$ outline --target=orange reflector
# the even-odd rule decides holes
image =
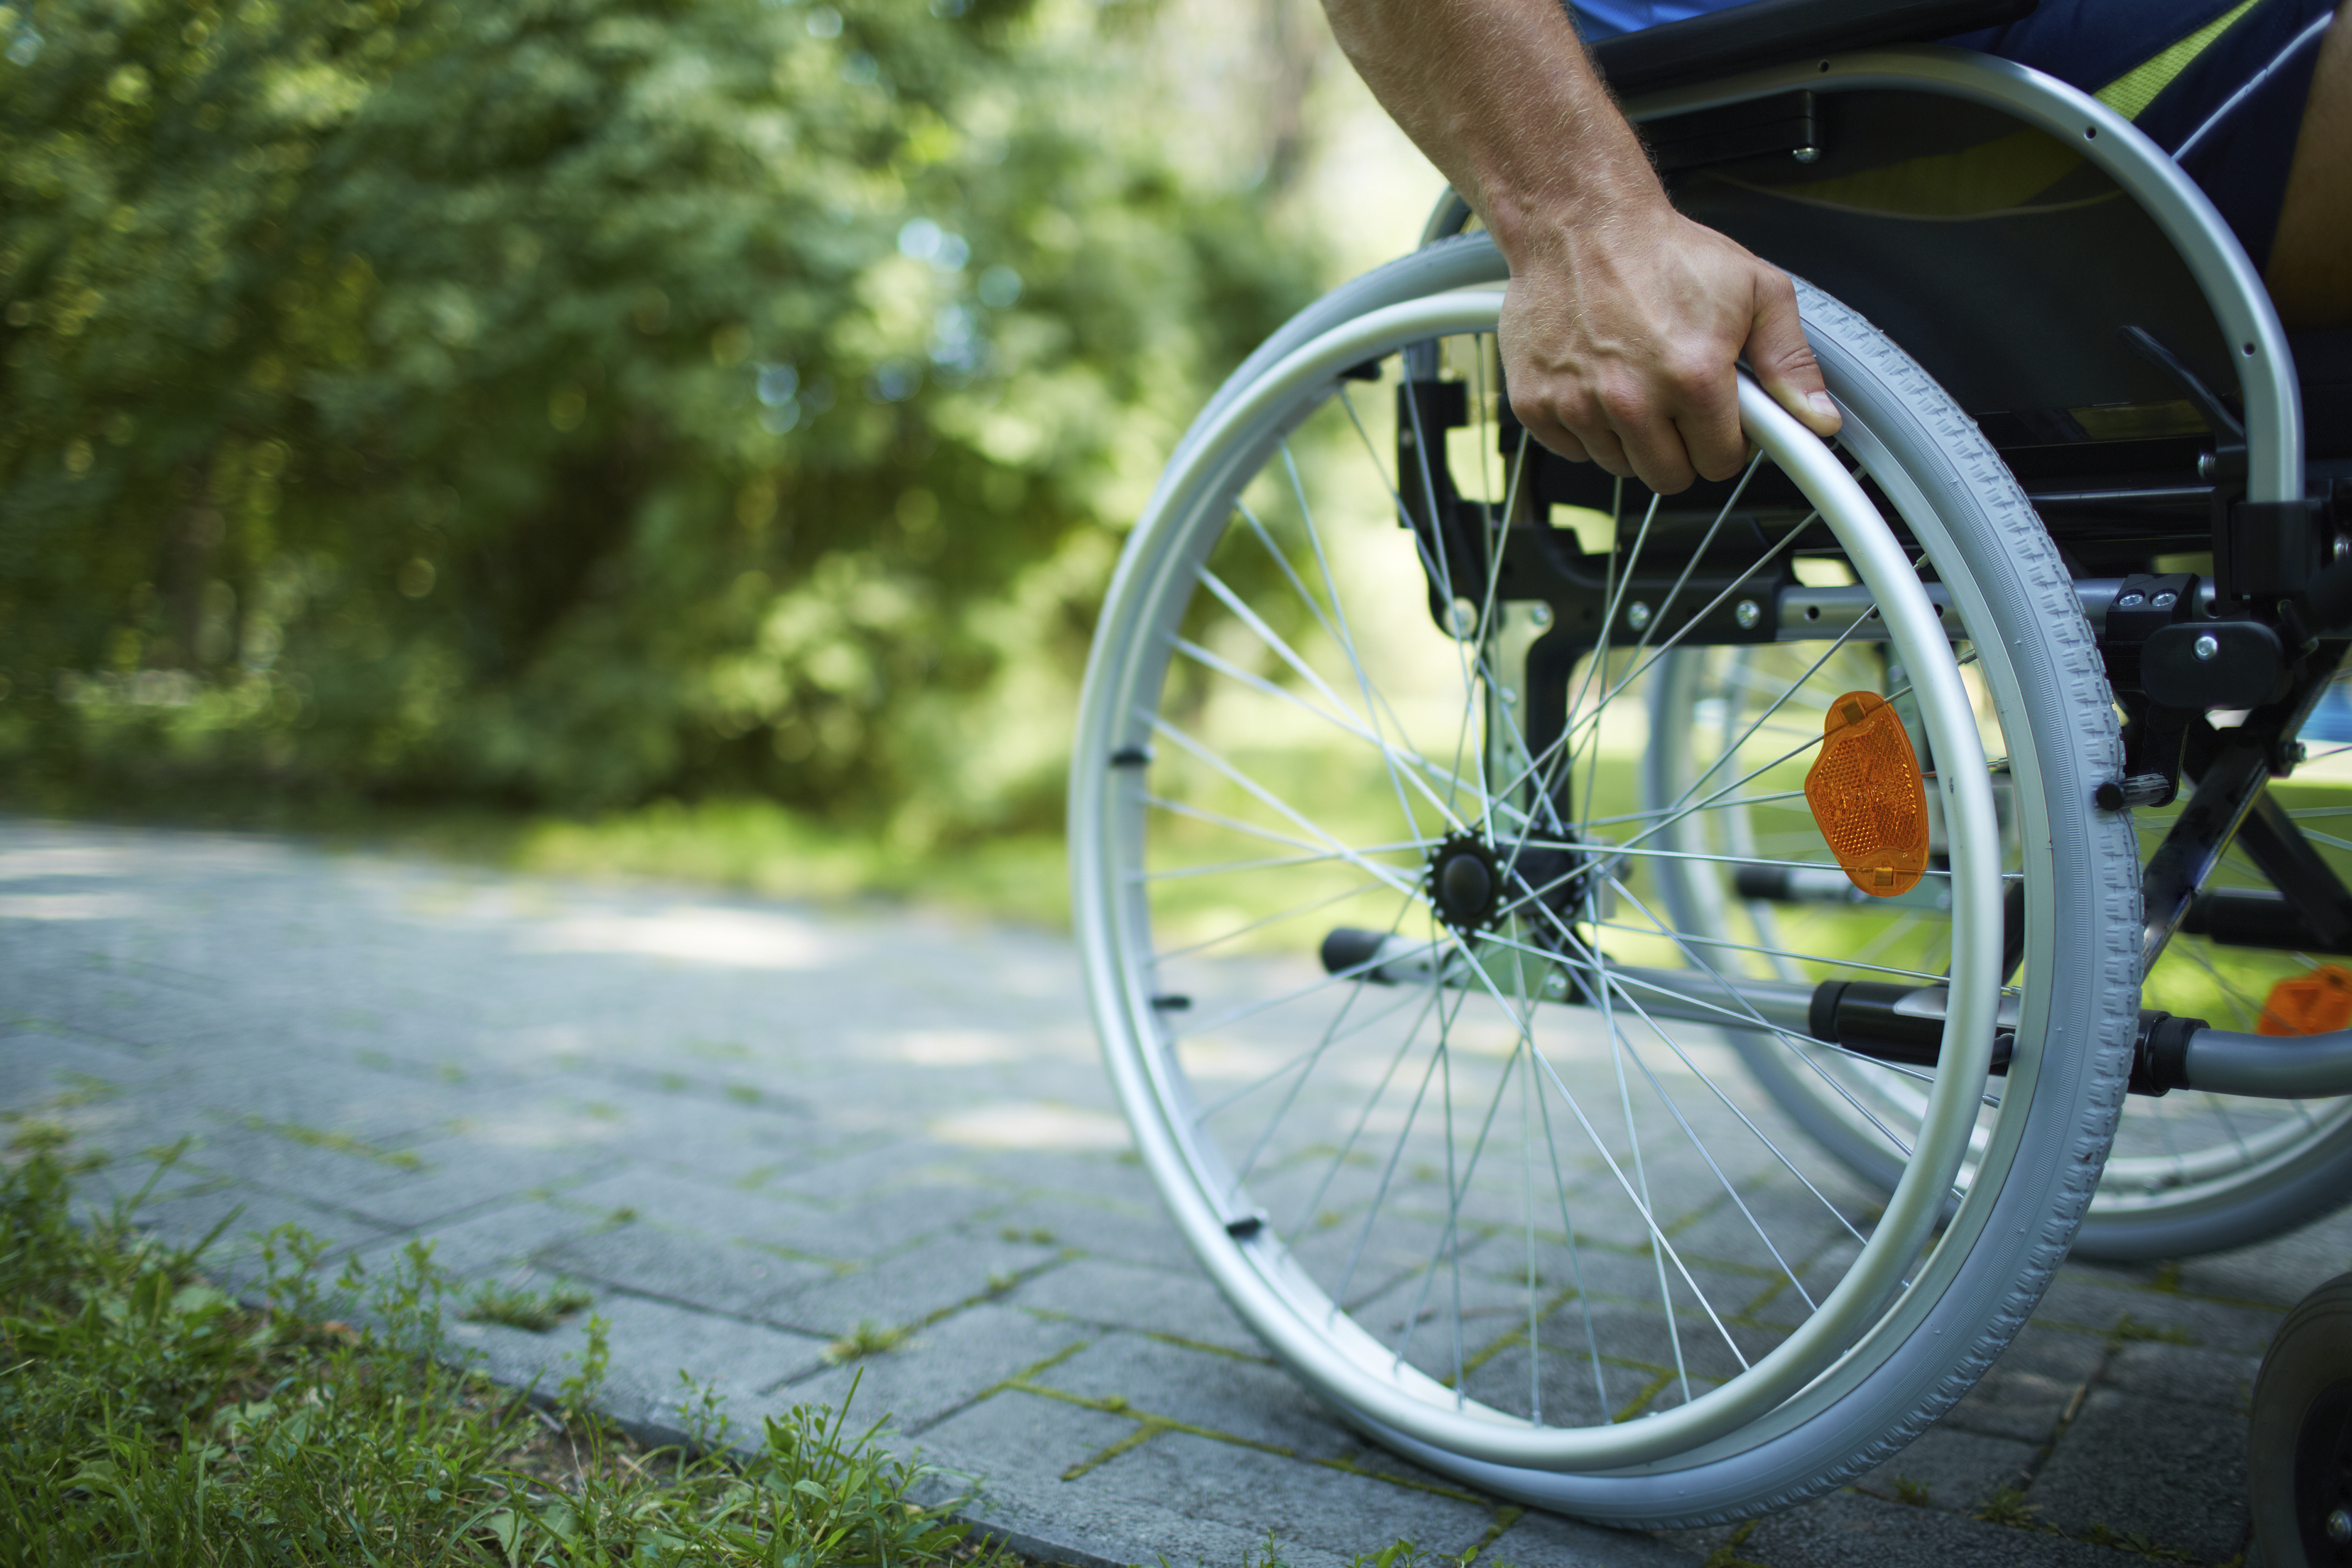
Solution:
[[[1894,897],[1914,889],[1927,868],[1929,840],[1923,774],[1898,713],[1875,693],[1859,690],[1838,697],[1830,706],[1822,749],[1805,781],[1804,792],[1816,822],[1834,857],[1858,889],[1875,897]]]
[[[2268,994],[2255,1032],[2264,1036],[2305,1036],[2337,1031],[2352,1024],[2352,973],[2332,963],[2277,983]]]

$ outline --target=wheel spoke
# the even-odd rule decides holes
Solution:
[[[1899,966],[1864,963],[1852,957],[1812,953],[1783,947],[1770,947],[1678,931],[1675,940],[1694,946],[1784,958],[1795,962],[1868,970],[1873,973],[1891,974],[1931,984],[1941,984],[1948,976],[1941,973]],[[1644,936],[1661,934],[1654,930],[1610,921],[1589,921],[1595,929],[1615,931]]]
[[[1912,1152],[1909,1142],[1891,1130],[1813,1059],[1813,1051],[1826,1052],[1888,1072],[1932,1083],[1932,1075],[1905,1066],[1866,1058],[1843,1047],[1772,1025],[1749,1005],[1734,1007],[1678,998],[1682,1005],[1721,1015],[1723,1025],[1764,1033],[1790,1047],[1797,1059],[1805,1063],[1906,1158]],[[1698,953],[1689,948],[1679,948],[1685,962],[1736,998],[1736,988]],[[1573,933],[1547,906],[1535,906],[1566,940],[1574,941]],[[1643,907],[1661,934],[1680,944],[1680,935]],[[1671,995],[1664,988],[1638,979],[1620,983],[1640,984]],[[1570,959],[1559,957],[1572,968],[1586,967]]]
[[[1201,1108],[1192,1117],[1195,1124],[1205,1124],[1228,1109],[1293,1072],[1300,1072],[1301,1079],[1321,1056],[1330,1048],[1370,1029],[1413,1004],[1414,996],[1412,992],[1378,1012],[1373,1013],[1349,1028],[1339,1029],[1336,1019],[1314,1047],[1289,1058],[1277,1067]],[[1288,1104],[1287,1100],[1276,1114],[1276,1121]]]
[[[1299,1068],[1289,1089],[1266,1121],[1235,1172],[1229,1196],[1238,1192],[1256,1165],[1258,1160],[1292,1106],[1317,1063],[1338,1039],[1344,1037],[1340,1026],[1365,993],[1366,984],[1360,975],[1317,1043],[1304,1057],[1293,1059]],[[1392,923],[1388,934],[1393,936],[1411,909],[1408,904]],[[1205,1120],[1208,1113],[1204,1111],[1199,1120]],[[1287,1073],[1289,1066],[1278,1070]]]
[[[1235,665],[1189,639],[1179,638],[1173,646],[1189,658],[1247,688],[1283,701],[1353,737],[1369,742],[1381,750],[1392,767],[1398,751],[1375,731],[1345,716],[1307,703],[1296,694]],[[1288,664],[1337,707],[1342,706],[1335,695],[1277,634],[1230,596],[1232,591],[1203,569],[1202,580]],[[1423,781],[1416,771],[1410,775],[1432,805],[1447,817],[1449,826],[1459,829],[1465,825]],[[1403,757],[1420,770],[1435,766],[1417,753],[1405,752]]]
[[[1345,386],[1339,389],[1339,397],[1383,482],[1399,521],[1413,537],[1416,553],[1423,568],[1438,583],[1448,605],[1454,601],[1450,570],[1442,550],[1433,552],[1412,523],[1411,510],[1402,500],[1399,487],[1404,477],[1400,473],[1397,483],[1389,483],[1384,465]],[[1417,402],[1412,402],[1416,450],[1422,471],[1423,486],[1433,521],[1436,516],[1433,480],[1428,469],[1427,447],[1422,437]],[[1456,639],[1456,657],[1461,665],[1461,681],[1465,704],[1469,700],[1472,683],[1468,667]],[[1460,776],[1460,760],[1457,755],[1453,776]]]
[[[1291,856],[1265,858],[1131,873],[1129,880],[1139,883],[1156,883],[1328,863],[1347,858],[1339,850],[1307,851]],[[1355,854],[1391,854],[1431,847],[1432,841],[1408,841],[1396,844],[1358,847]]]
[[[1153,731],[1171,740],[1261,802],[1337,852],[1342,859],[1369,874],[1381,879],[1400,891],[1410,891],[1410,885],[1394,876],[1391,868],[1378,866],[1324,829],[1271,791],[1168,721],[1151,715]]]
[[[1596,1329],[1591,1313],[1591,1297],[1585,1281],[1575,1227],[1567,1205],[1568,1185],[1560,1167],[1548,1097],[1541,1093],[1539,1083],[1531,1090],[1543,1128],[1555,1194],[1559,1203],[1562,1230],[1570,1258],[1572,1285],[1584,1328],[1588,1356],[1594,1380],[1597,1410],[1605,1413],[1611,1409]],[[1531,1084],[1536,1065],[1532,1050],[1525,1055]]]
[[[1263,526],[1245,507],[1241,510],[1271,555],[1347,658],[1364,703],[1366,719],[1376,736],[1381,736],[1383,760],[1403,821],[1414,820],[1400,774],[1381,732],[1382,713],[1401,739],[1405,733],[1386,697],[1377,689],[1357,649],[1343,600],[1332,574],[1320,531],[1287,438],[1281,447],[1286,474],[1331,609],[1331,619],[1325,621],[1313,598]]]
[[[1334,1180],[1369,1123],[1397,1068],[1402,1064],[1420,1031],[1445,993],[1443,988],[1433,984],[1421,988],[1424,991],[1421,1012],[1405,1032],[1348,1135],[1334,1152],[1323,1176],[1301,1212],[1301,1217],[1285,1238],[1295,1243],[1318,1212]]]
[[[1625,1179],[1618,1163],[1549,1061],[1538,1052],[1545,1074],[1586,1131],[1587,1136],[1634,1207],[1648,1233],[1654,1254],[1661,1251],[1674,1262],[1676,1270],[1744,1369],[1748,1363],[1652,1212],[1646,1198],[1646,1183],[1639,1194]],[[1475,957],[1465,950],[1464,955],[1486,991],[1500,1004],[1502,995]],[[1674,1330],[1670,1299],[1666,1304],[1669,1331],[1674,1331],[1678,1368],[1681,1363],[1679,1333]],[[1638,1135],[1633,1142],[1634,1159],[1639,1160]],[[1663,1293],[1665,1279],[1661,1262],[1660,1278]],[[1612,1045],[1617,1033],[1612,1025]]]
[[[1161,796],[1146,796],[1143,803],[1154,809],[1174,816],[1202,822],[1262,840],[1292,847],[1305,853],[1355,864],[1364,852],[1349,847],[1319,845],[1183,802]],[[1397,883],[1387,876],[1378,878],[1383,885],[1395,888]],[[1377,871],[1384,868],[1366,868]]]
[[[1661,1103],[1665,1106],[1735,1205],[1811,1311],[1818,1306],[1744,1200],[1669,1092],[1628,1041],[1627,1050]],[[1609,973],[1605,958],[1599,963],[1604,984],[1622,998],[1649,1030],[1728,1106],[1729,1102],[1709,1075],[1697,1068],[1673,1038]],[[1772,1141],[1759,1134],[1766,1148],[1793,1172],[1794,1168]],[[1819,1191],[1807,1182],[1808,1190],[1835,1216],[1844,1219]],[[1754,1132],[1754,1124],[1742,1113],[1739,1119]],[[1845,1227],[1859,1239],[1863,1239],[1849,1223]]]
[[[1338,1283],[1331,1292],[1336,1311],[1348,1303],[1349,1287],[1391,1184],[1439,1062],[1439,1052],[1433,1049],[1383,1170],[1382,1174]],[[1435,1009],[1442,1038],[1451,1021],[1451,1013],[1442,1004]],[[1453,1010],[1457,1012],[1467,994],[1456,998]]]
[[[1388,888],[1386,881],[1370,880],[1272,912],[1204,940],[1181,947],[1160,951],[1155,956],[1160,964],[1192,955],[1322,908]]]
[[[1653,1200],[1624,1071],[1627,1043],[1616,1017],[1612,996],[1616,988],[1609,981],[1605,955],[1594,954],[1601,976],[1601,1005],[1604,1029],[1612,1046],[1611,1055],[1639,1194],[1639,1204],[1645,1219],[1653,1214]],[[1652,1258],[1658,1283],[1661,1310],[1673,1352],[1675,1373],[1685,1405],[1692,1400],[1687,1369],[1661,1249],[1664,1232],[1653,1220]],[[1729,1344],[1732,1341],[1718,1321],[1717,1327]]]

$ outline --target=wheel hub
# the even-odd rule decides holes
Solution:
[[[1475,834],[1450,835],[1431,852],[1423,884],[1440,921],[1465,936],[1486,929],[1493,921],[1500,900],[1502,877],[1494,848]]]

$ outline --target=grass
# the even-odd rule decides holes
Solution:
[[[946,1510],[916,1505],[909,1491],[931,1472],[895,1457],[847,1426],[847,1410],[807,1405],[766,1421],[757,1441],[737,1449],[719,1399],[687,1385],[692,1448],[648,1448],[629,1441],[593,1413],[607,1362],[604,1323],[592,1318],[587,1346],[548,1411],[457,1363],[441,1332],[455,1282],[418,1247],[376,1279],[351,1267],[330,1284],[317,1268],[324,1245],[291,1227],[268,1234],[252,1299],[240,1301],[200,1270],[210,1243],[173,1247],[140,1232],[135,1198],[77,1221],[68,1165],[51,1141],[35,1138],[0,1178],[0,1564],[893,1564],[926,1568],[982,1554]]]
[[[542,1291],[509,1288],[494,1282],[483,1282],[457,1315],[463,1321],[495,1323],[543,1334],[592,1303],[592,1293],[576,1286],[560,1285]]]
[[[590,1304],[586,1293],[562,1285],[538,1293],[482,1285],[469,1295],[417,1245],[377,1277],[351,1263],[331,1281],[320,1269],[327,1244],[290,1225],[258,1237],[258,1271],[242,1298],[207,1279],[200,1266],[236,1215],[194,1246],[170,1246],[140,1229],[138,1208],[182,1149],[164,1151],[144,1189],[98,1212],[75,1203],[73,1176],[104,1161],[66,1158],[64,1136],[19,1125],[0,1169],[0,1568],[64,1568],[115,1560],[162,1568],[1039,1568],[952,1520],[967,1497],[919,1504],[915,1489],[940,1473],[879,1445],[880,1423],[852,1433],[855,1381],[839,1409],[812,1403],[764,1420],[756,1441],[740,1442],[719,1396],[680,1373],[686,1447],[654,1447],[634,1441],[594,1411],[610,1363],[606,1324],[596,1316],[550,1399],[497,1384],[466,1365],[443,1333],[445,1315],[541,1330]],[[1349,1568],[1415,1568],[1439,1560],[1404,1540],[1353,1558]],[[904,1334],[863,1323],[836,1347],[845,1360],[888,1351]],[[1286,1568],[1272,1534],[1242,1568]]]
[[[1067,871],[1059,834],[1033,831],[996,834],[975,841],[924,842],[879,826],[835,824],[763,799],[667,800],[593,816],[501,811],[478,806],[418,807],[373,805],[352,798],[324,803],[250,794],[205,797],[195,805],[152,797],[82,804],[17,798],[0,788],[0,810],[167,825],[294,834],[334,846],[408,854],[541,876],[597,879],[655,879],[774,897],[826,901],[879,898],[1057,930],[1068,929]]]
[[[321,1131],[293,1123],[268,1121],[257,1115],[250,1114],[242,1119],[242,1125],[253,1131],[267,1132],[310,1147],[362,1157],[397,1170],[413,1171],[423,1168],[423,1160],[411,1151],[385,1151],[347,1133]]]
[[[2195,1554],[2155,1542],[2144,1533],[2117,1531],[2103,1523],[2095,1522],[2083,1532],[2082,1539],[2093,1544],[2112,1548],[2157,1561],[2194,1563],[2203,1561]]]
[[[2074,1534],[2039,1517],[2040,1506],[2028,1503],[2022,1491],[2010,1487],[1996,1491],[1977,1512],[1976,1517],[1987,1523],[2091,1543],[2160,1562],[2194,1563],[2204,1561],[2194,1553],[2157,1542],[2143,1532],[2116,1531],[2103,1522],[2093,1522]]]
[[[868,1320],[860,1321],[850,1333],[832,1342],[824,1352],[827,1361],[836,1364],[887,1352],[904,1341],[910,1331],[906,1327],[885,1328]]]
[[[1738,1526],[1721,1545],[1709,1554],[1701,1568],[1760,1568],[1758,1564],[1738,1556],[1738,1551],[1755,1532],[1760,1520],[1748,1520]]]
[[[632,1440],[594,1411],[610,1363],[606,1324],[596,1317],[551,1399],[499,1384],[467,1366],[443,1336],[444,1315],[542,1328],[589,1302],[568,1286],[534,1293],[484,1286],[467,1297],[420,1245],[373,1278],[352,1263],[331,1281],[319,1268],[327,1244],[291,1226],[258,1237],[258,1272],[242,1299],[206,1278],[200,1266],[235,1215],[194,1247],[172,1246],[141,1231],[137,1210],[180,1150],[166,1151],[142,1191],[96,1213],[74,1201],[73,1174],[96,1163],[65,1159],[62,1138],[20,1131],[0,1172],[0,1568],[63,1568],[111,1560],[163,1568],[391,1568],[475,1564],[491,1568],[1036,1568],[952,1520],[966,1498],[919,1504],[914,1489],[938,1473],[847,1426],[856,1382],[839,1409],[806,1404],[764,1421],[756,1441],[739,1442],[719,1396],[680,1374],[688,1446],[655,1448]],[[1353,1558],[1349,1568],[1414,1568],[1437,1559],[1404,1541]],[[902,1336],[865,1324],[841,1343],[857,1356],[887,1352]],[[1286,1568],[1272,1535],[1242,1568]]]

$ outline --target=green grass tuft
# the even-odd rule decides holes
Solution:
[[[1739,1524],[1720,1546],[1709,1554],[1701,1568],[1761,1568],[1757,1564],[1738,1555],[1738,1551],[1755,1532],[1761,1520],[1751,1519]]]
[[[2193,1553],[2156,1542],[2143,1532],[2116,1531],[2103,1522],[2093,1522],[2083,1533],[2080,1539],[2094,1544],[2107,1547],[2159,1562],[2195,1563],[2203,1561]]]
[[[2192,1347],[2198,1343],[2197,1337],[2188,1330],[2175,1325],[2158,1325],[2140,1323],[2126,1313],[2111,1333],[2116,1343],[2135,1342],[2157,1342]]]
[[[2004,1488],[1996,1491],[1979,1510],[1977,1517],[1989,1523],[2013,1528],[2041,1529],[2041,1521],[2034,1517],[2039,1511],[2038,1506],[2026,1503],[2022,1491],[2011,1488]]]
[[[351,1134],[311,1128],[295,1123],[270,1121],[255,1113],[242,1118],[242,1124],[249,1130],[266,1132],[306,1146],[356,1156],[402,1171],[422,1170],[425,1162],[412,1151],[384,1150]]]
[[[508,1288],[491,1281],[479,1286],[457,1316],[465,1321],[500,1324],[534,1332],[547,1332],[564,1319],[589,1305],[593,1299],[591,1293],[575,1286],[561,1285],[543,1291]]]
[[[838,1364],[888,1352],[903,1342],[911,1331],[907,1328],[883,1328],[870,1320],[860,1321],[851,1332],[828,1346],[824,1355],[829,1362]]]
[[[700,1453],[636,1447],[593,1413],[608,1357],[600,1319],[558,1393],[559,1420],[457,1363],[441,1327],[457,1284],[420,1245],[373,1277],[352,1263],[330,1283],[319,1272],[326,1244],[291,1226],[263,1236],[253,1297],[245,1302],[206,1280],[197,1266],[213,1239],[179,1248],[142,1234],[133,1219],[144,1194],[77,1225],[68,1164],[55,1146],[33,1146],[0,1172],[0,1563],[11,1568],[131,1561],[152,1565],[468,1564],[563,1568],[592,1563],[942,1567],[1009,1555],[979,1551],[946,1505],[918,1507],[908,1493],[929,1475],[847,1426],[847,1410],[804,1405],[764,1422],[757,1442],[730,1453],[719,1399],[688,1382],[681,1411]]]

